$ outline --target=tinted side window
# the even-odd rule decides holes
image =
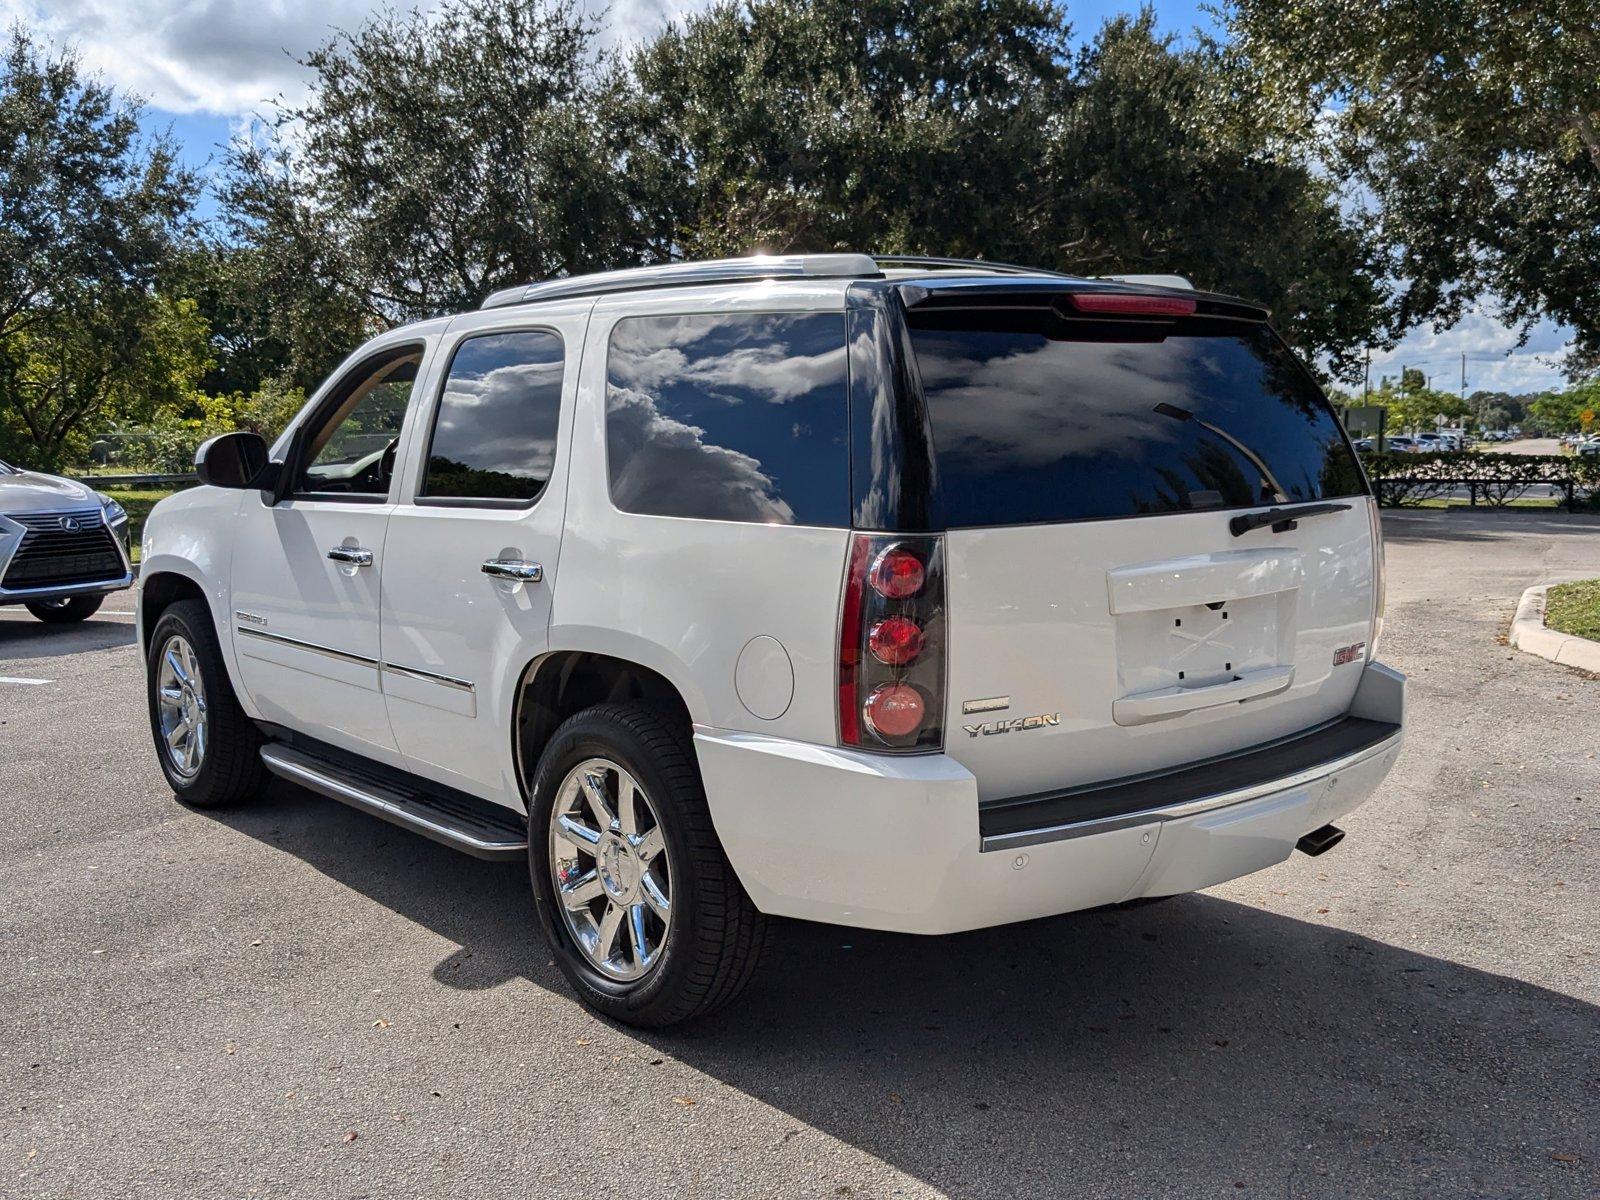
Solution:
[[[611,497],[619,509],[647,514],[766,523],[847,527],[849,521],[846,352],[842,313],[697,315],[630,318],[617,322],[610,340],[607,386],[607,446]]]
[[[950,527],[1043,523],[1303,501],[1365,493],[1363,478],[1326,400],[1283,343],[1265,325],[1198,318],[1156,325],[1063,319],[1056,314],[970,311],[912,316],[912,338],[929,411],[945,517]]]
[[[430,498],[487,499],[530,501],[536,499],[549,479],[554,460],[564,360],[562,339],[548,331],[520,331],[474,337],[462,342],[452,358],[435,419],[421,495]]]

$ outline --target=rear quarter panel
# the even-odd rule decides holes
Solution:
[[[618,511],[609,496],[605,438],[606,360],[612,327],[624,316],[725,311],[843,311],[843,285],[806,283],[793,286],[668,292],[652,296],[634,295],[598,303],[590,321],[574,428],[567,521],[552,616],[551,650],[581,649],[614,655],[655,669],[678,687],[696,724],[832,745],[835,740],[835,638],[848,530],[652,516]],[[782,644],[784,656],[766,653],[762,661],[780,674],[786,656],[794,679],[791,700],[776,717],[758,717],[742,703],[734,680],[741,653],[752,640],[765,635]]]

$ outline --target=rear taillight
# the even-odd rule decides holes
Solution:
[[[944,700],[944,581],[941,537],[853,534],[847,559],[839,627],[838,722],[841,745],[890,752],[928,752],[942,748]]]

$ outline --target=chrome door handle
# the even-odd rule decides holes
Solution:
[[[344,546],[336,546],[327,551],[326,557],[330,560],[343,564],[359,567],[370,566],[373,561],[372,551],[364,548]]]
[[[522,583],[542,581],[542,566],[538,563],[514,559],[491,559],[484,562],[480,568],[483,573],[494,578]]]

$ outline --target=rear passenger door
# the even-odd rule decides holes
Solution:
[[[468,315],[452,326],[441,350],[444,366],[439,386],[422,413],[417,440],[421,452],[413,455],[388,527],[380,625],[383,683],[389,719],[407,767],[418,775],[515,807],[520,805],[511,722],[523,667],[547,647],[551,597],[557,574],[566,491],[565,444],[589,301],[541,313],[521,326],[507,327],[505,313]]]

